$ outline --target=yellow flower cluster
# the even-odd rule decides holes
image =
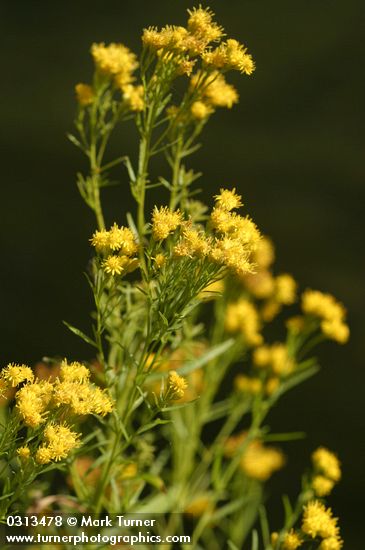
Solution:
[[[236,390],[240,392],[249,394],[254,395],[261,393],[263,389],[263,383],[259,378],[255,377],[247,377],[249,376],[239,374],[235,378],[234,382]]]
[[[317,496],[322,497],[327,495],[332,491],[334,484],[340,480],[341,476],[341,469],[340,462],[334,453],[323,447],[319,447],[312,455],[312,461],[315,474],[312,480],[312,486],[314,491]]]
[[[253,355],[253,363],[258,368],[270,369],[274,375],[281,376],[286,376],[292,372],[295,367],[295,362],[289,354],[286,345],[279,343],[277,343],[270,346],[266,345],[260,347],[254,350]]]
[[[176,371],[170,371],[168,376],[167,383],[167,394],[170,399],[175,400],[181,399],[184,395],[185,391],[187,387],[187,383],[185,379],[179,375]]]
[[[333,517],[332,514],[331,509],[327,508],[319,501],[310,501],[304,508],[301,528],[304,533],[313,539],[319,537],[323,539],[319,547],[320,550],[340,550],[342,547],[342,542],[339,535],[338,519]]]
[[[17,453],[20,459],[25,462],[29,459],[31,454],[30,450],[28,446],[23,446],[17,449]]]
[[[188,112],[184,111],[184,106],[179,114],[181,118],[194,119],[200,121],[204,120],[212,113],[216,107],[231,107],[238,102],[238,94],[234,86],[227,83],[222,73],[228,70],[235,69],[250,75],[255,67],[250,55],[248,55],[245,47],[235,40],[230,39],[214,48],[213,43],[221,40],[224,35],[223,29],[213,20],[215,14],[208,8],[199,7],[188,10],[189,16],[186,28],[181,26],[167,26],[159,30],[153,27],[148,28],[143,31],[142,40],[144,47],[156,53],[158,58],[166,64],[172,64],[175,68],[175,74],[185,74],[189,76],[200,55],[202,62],[202,67],[192,76],[190,86],[190,95],[191,101],[188,105]],[[177,108],[169,107],[169,116],[176,115]]]
[[[282,468],[285,464],[285,457],[281,450],[272,446],[264,446],[259,440],[255,440],[248,442],[247,446],[244,450],[240,462],[240,467],[248,477],[263,482],[267,480],[276,471]],[[223,450],[226,457],[230,458],[235,456],[245,442],[247,436],[247,432],[241,432],[241,433],[231,436],[225,441]]]
[[[120,86],[130,84],[133,79],[132,74],[133,72],[138,66],[136,55],[125,46],[121,44],[112,43],[107,46],[103,43],[94,43],[91,48],[91,53],[97,69],[102,73],[110,77],[114,77]]]
[[[131,84],[127,84],[122,87],[123,99],[128,106],[131,111],[136,112],[143,111],[145,105],[144,96],[144,87],[141,85],[135,86]]]
[[[36,462],[40,464],[49,464],[52,460],[59,461],[67,457],[72,450],[79,445],[79,434],[73,431],[68,427],[69,426],[51,423],[46,426],[44,433],[44,438],[46,443],[39,447],[36,453],[35,458]]]
[[[237,91],[233,85],[227,83],[223,75],[217,71],[213,71],[204,79],[200,73],[196,73],[191,79],[190,86],[191,93],[198,98],[191,106],[191,113],[193,117],[201,120],[213,113],[215,107],[221,107],[232,108],[233,105],[237,103],[239,97]]]
[[[192,258],[195,257],[201,258],[209,255],[211,248],[211,240],[203,231],[192,228],[190,223],[185,222],[183,228],[181,237],[178,243],[174,248],[174,254],[178,257],[184,257],[188,256]]]
[[[225,327],[228,332],[235,333],[240,332],[248,345],[251,346],[256,346],[262,344],[262,337],[259,332],[261,327],[258,313],[253,304],[249,301],[243,298],[235,302],[228,304],[225,315]]]
[[[264,446],[260,441],[257,440],[250,442],[241,459],[240,466],[246,475],[251,478],[263,482],[270,478],[273,473],[283,467],[285,463],[285,458],[281,450],[271,446]]]
[[[312,455],[312,461],[315,469],[321,472],[322,474],[336,482],[340,481],[341,475],[341,468],[340,463],[336,455],[327,449],[323,447],[319,447]]]
[[[204,53],[202,56],[203,61],[206,66],[226,71],[229,70],[237,70],[248,75],[251,75],[255,69],[255,64],[251,55],[247,53],[247,48],[234,39],[228,39],[226,42],[222,43],[213,50]]]
[[[119,227],[115,222],[109,230],[96,231],[90,240],[98,253],[103,254],[109,254],[102,264],[106,273],[113,275],[119,275],[127,273],[131,271],[137,267],[138,260],[134,257],[138,251],[138,245],[131,230],[126,227]]]
[[[78,415],[95,414],[103,416],[111,412],[112,408],[112,403],[110,399],[103,390],[89,382],[90,372],[82,363],[75,362],[68,364],[65,360],[60,367],[60,377],[56,379],[53,383],[45,380],[37,380],[29,382],[19,389],[15,396],[16,403],[16,407],[25,425],[34,428],[45,422],[48,414],[51,409],[56,409],[62,405],[68,405],[71,413]]]
[[[227,267],[237,275],[243,275],[253,270],[252,254],[257,248],[261,238],[260,232],[252,220],[248,217],[243,217],[232,210],[241,204],[241,197],[235,193],[235,190],[231,191],[222,189],[219,195],[215,197],[216,201],[216,205],[213,209],[210,218],[211,225],[217,236],[211,250],[210,255],[211,259],[216,262]]]
[[[282,550],[295,550],[300,547],[303,543],[303,541],[299,534],[292,529],[284,535],[282,542],[282,547],[281,545]],[[271,544],[275,547],[279,539],[279,535],[276,531],[271,534]]]
[[[336,300],[332,295],[323,293],[319,291],[308,290],[302,294],[302,309],[305,314],[317,317],[321,320],[321,329],[324,335],[340,343],[346,343],[349,337],[349,328],[345,322],[346,315],[346,311],[343,305]]]
[[[34,379],[34,375],[32,371],[29,367],[25,365],[21,365],[10,363],[1,371],[0,375],[0,379],[3,383],[4,387],[9,386],[14,388],[23,382],[32,382]]]
[[[199,7],[192,10],[188,10],[189,16],[187,24],[187,28],[180,26],[166,26],[159,31],[154,26],[143,30],[142,41],[144,46],[156,51],[165,50],[179,55],[187,53],[191,56],[202,55],[211,42],[219,40],[223,34],[223,29],[216,24],[213,20],[214,15],[210,10]]]
[[[94,93],[92,88],[90,85],[82,83],[78,83],[75,87],[76,98],[79,104],[83,107],[92,104],[94,100]]]
[[[173,211],[166,207],[162,207],[158,208],[155,206],[152,216],[152,236],[156,241],[160,241],[164,240],[174,231],[181,225],[182,221],[182,217],[180,211]]]
[[[55,381],[53,388],[53,401],[56,406],[67,405],[72,413],[78,415],[98,414],[104,416],[112,411],[112,403],[106,392],[88,381],[89,377],[86,367],[78,362],[74,362],[69,365],[64,361],[61,366],[60,374],[60,378]]]
[[[266,296],[267,300],[264,304],[261,310],[261,314],[264,321],[269,322],[281,311],[283,306],[293,304],[296,299],[297,284],[293,277],[289,274],[281,274],[274,278],[273,278],[270,273],[272,284],[271,292]]]
[[[37,380],[33,383],[29,383],[23,386],[15,395],[16,407],[25,425],[34,428],[43,423],[46,419],[48,405],[50,404],[53,392],[53,387],[51,383],[43,380],[38,382]]]

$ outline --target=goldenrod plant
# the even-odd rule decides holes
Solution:
[[[86,275],[94,301],[92,326],[84,332],[68,323],[68,328],[90,345],[90,360],[56,359],[33,368],[12,363],[1,370],[0,387],[3,398],[1,444],[2,518],[12,512],[76,509],[97,514],[161,513],[160,532],[164,535],[191,533],[193,549],[295,550],[300,549],[340,550],[343,545],[338,524],[325,500],[341,476],[340,461],[325,446],[315,450],[296,502],[284,498],[283,525],[272,526],[266,504],[269,479],[287,463],[286,453],[278,445],[302,436],[296,433],[271,433],[265,419],[283,395],[316,374],[319,368],[312,349],[325,339],[344,344],[349,336],[345,308],[330,295],[309,288],[300,295],[292,275],[274,272],[274,246],[251,219],[238,191],[224,184],[208,206],[199,201],[194,185],[200,174],[190,167],[190,157],[199,147],[198,139],[218,107],[231,109],[239,98],[236,88],[225,79],[235,70],[245,79],[255,71],[255,64],[245,45],[227,35],[210,10],[200,6],[188,11],[187,25],[143,29],[140,57],[120,43],[95,43],[90,47],[95,69],[91,82],[76,84],[77,112],[74,134],[68,136],[84,155],[90,168],[76,179],[82,198],[95,215],[96,226],[89,232],[91,261]],[[102,198],[111,182],[111,169],[123,166],[125,193],[128,186],[137,208],[123,219],[105,220]],[[118,128],[130,127],[133,120],[139,139],[138,158],[110,158],[109,147]],[[272,336],[272,321],[283,322],[282,342]],[[157,156],[165,161],[163,173],[157,177],[151,164]],[[154,195],[156,204],[151,210],[146,206]]]

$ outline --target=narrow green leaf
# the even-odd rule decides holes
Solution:
[[[68,329],[76,335],[82,339],[87,343],[92,346],[98,349],[98,347],[96,343],[90,338],[80,330],[75,327],[71,325],[68,322],[64,321],[63,322]]]
[[[259,550],[259,541],[258,534],[256,530],[253,530],[252,535],[252,541],[251,550]]]
[[[139,429],[136,433],[139,435],[146,432],[147,431],[151,430],[157,426],[160,425],[166,424],[172,422],[169,420],[164,420],[159,418],[152,422],[151,422],[144,426]]]

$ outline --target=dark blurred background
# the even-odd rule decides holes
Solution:
[[[331,292],[347,305],[352,333],[350,343],[344,347],[326,343],[320,354],[323,371],[284,399],[270,417],[271,426],[279,431],[304,430],[309,434],[306,441],[285,445],[290,459],[287,473],[277,477],[276,485],[294,495],[310,451],[321,443],[337,451],[343,462],[344,476],[331,501],[335,514],[341,517],[346,550],[363,549],[363,461],[364,337],[362,331],[364,295],[364,257],[361,246],[364,232],[365,167],[364,162],[364,0],[242,0],[209,2],[228,34],[246,43],[257,62],[257,70],[252,77],[233,77],[242,98],[235,110],[217,112],[203,135],[204,147],[188,162],[204,174],[199,183],[209,197],[222,186],[237,186],[242,193],[248,210],[264,233],[271,235],[277,245],[277,269],[292,272],[303,286]],[[71,128],[75,109],[74,84],[90,79],[92,67],[88,49],[93,41],[121,41],[138,52],[140,31],[144,26],[170,23],[185,24],[185,9],[195,5],[191,2],[164,0],[149,1],[59,2],[4,0],[0,3],[2,75],[1,94],[1,260],[0,281],[2,366],[9,361],[33,363],[45,356],[61,355],[76,359],[89,358],[91,351],[61,324],[64,319],[87,331],[92,302],[83,273],[90,254],[88,239],[95,228],[93,217],[78,195],[74,174],[85,166],[81,154],[65,138]],[[116,174],[124,184],[104,193],[109,222],[122,219],[129,206],[126,173],[121,168]],[[127,127],[114,151],[119,155],[133,150],[132,127]]]

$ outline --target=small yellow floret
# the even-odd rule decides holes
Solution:
[[[122,87],[123,99],[126,103],[131,111],[136,112],[143,111],[145,106],[144,95],[144,88],[142,85],[134,86],[129,84]],[[115,79],[118,85],[118,78]]]
[[[330,537],[323,540],[318,548],[318,550],[340,550],[343,546],[343,542],[338,535],[334,537]]]
[[[171,232],[175,231],[182,221],[182,217],[180,211],[173,211],[166,207],[160,207],[159,209],[155,206],[152,216],[152,234],[154,239],[158,241],[166,239]]]
[[[30,450],[28,446],[24,446],[17,449],[17,453],[19,457],[22,461],[27,461],[30,457]]]
[[[261,393],[263,388],[261,380],[259,378],[244,376],[246,375],[237,375],[234,380],[234,384],[237,391],[254,395]]]
[[[211,113],[212,115],[213,110],[211,107],[202,101],[195,101],[191,106],[191,113],[194,119],[199,120],[205,120]]]
[[[321,497],[322,497],[326,496],[330,494],[334,486],[334,481],[333,481],[322,475],[318,475],[313,478],[312,482],[312,486],[316,496]]]
[[[225,211],[229,212],[234,209],[236,209],[243,206],[242,199],[241,195],[236,194],[236,190],[234,187],[232,190],[226,189],[220,189],[220,193],[214,197],[218,207]]]
[[[301,546],[303,542],[303,541],[299,535],[293,530],[291,530],[291,531],[285,534],[283,541],[283,550],[295,550]]]
[[[253,304],[245,299],[241,299],[237,302],[228,304],[226,311],[225,325],[227,332],[241,332],[248,345],[256,346],[262,344],[262,337],[259,332],[261,327],[258,314]]]
[[[68,456],[71,450],[78,446],[79,442],[79,434],[72,431],[69,427],[65,425],[50,424],[45,428],[44,435],[47,445],[44,449],[44,452],[48,452],[51,460],[59,461]]]
[[[289,274],[281,274],[275,278],[275,300],[281,304],[286,305],[290,305],[294,303],[296,299],[297,284],[293,277]]]
[[[10,363],[2,370],[0,375],[2,379],[9,383],[13,388],[25,381],[31,382],[34,380],[34,376],[33,372],[31,368],[25,365],[21,365]]]
[[[247,48],[242,45],[236,40],[232,39],[228,39],[225,43],[220,44],[218,47],[211,51],[204,53],[202,57],[206,65],[219,69],[229,70],[232,69],[237,70],[248,75],[251,75],[255,69],[255,65],[251,55],[247,53]]]
[[[333,517],[330,508],[326,509],[324,505],[319,501],[311,501],[304,508],[301,530],[307,535],[313,538],[319,536],[323,538],[337,537],[339,529],[337,525],[338,519]]]
[[[108,248],[109,244],[109,232],[105,230],[98,231],[97,229],[90,240],[91,241],[91,245],[95,247],[98,252],[102,252],[106,250]]]
[[[124,270],[124,268],[126,264],[125,257],[113,255],[111,255],[105,260],[104,261],[102,265],[106,273],[113,275],[111,276],[117,275],[121,275]]]
[[[319,447],[312,455],[312,462],[315,469],[326,477],[336,482],[340,481],[341,475],[341,464],[336,455],[324,447]]]
[[[128,48],[121,44],[112,43],[107,46],[103,43],[98,44],[94,43],[91,48],[91,53],[96,66],[99,71],[109,76],[118,76],[118,81],[119,85],[125,85],[130,83],[132,79],[132,73],[138,66],[136,55],[129,50]]]
[[[52,459],[52,451],[46,446],[41,446],[37,451],[35,457],[36,462],[43,465],[46,464],[50,463]]]
[[[302,308],[304,313],[310,315],[317,317],[321,320],[321,328],[324,334],[329,338],[341,343],[346,343],[349,337],[349,329],[345,322],[346,315],[346,311],[343,305],[335,299],[332,295],[323,293],[319,291],[308,290],[302,294]]]
[[[185,507],[184,512],[186,514],[195,517],[200,517],[209,510],[212,506],[212,499],[207,495],[202,495],[197,497],[193,500]]]
[[[258,441],[251,441],[249,444],[243,455],[240,463],[241,467],[248,477],[264,482],[276,471],[282,468],[286,462],[282,451],[274,447],[261,445],[263,444]]]
[[[27,384],[20,389],[16,394],[15,399],[17,408],[26,425],[33,428],[38,426],[45,421],[47,411],[46,409],[52,398],[53,392],[53,388],[52,384],[46,381],[39,381],[32,384]]]
[[[184,396],[184,393],[188,385],[185,379],[179,375],[176,371],[170,371],[168,376],[167,385],[167,391],[170,397],[175,400],[180,399]]]
[[[60,376],[61,380],[65,381],[80,382],[84,382],[88,380],[90,376],[90,370],[82,364],[78,362],[73,362],[69,364],[64,360],[61,365],[60,370]]]
[[[92,104],[94,100],[94,93],[92,88],[90,85],[82,83],[78,83],[75,87],[75,91],[77,100],[80,105],[82,106],[86,106]]]
[[[256,349],[253,354],[253,361],[255,366],[259,368],[270,368],[273,374],[280,376],[286,376],[294,370],[295,364],[288,352],[286,345],[280,343],[276,343],[271,346],[266,345]]]

